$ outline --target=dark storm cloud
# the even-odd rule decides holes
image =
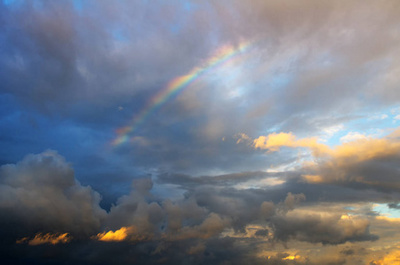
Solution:
[[[195,189],[191,195],[187,194],[189,198],[194,197],[199,206],[203,207],[208,210],[230,218],[233,228],[237,231],[244,231],[245,226],[253,222],[263,221],[270,225],[274,234],[274,240],[286,242],[290,239],[295,239],[314,243],[319,242],[327,244],[336,244],[351,241],[376,240],[377,236],[370,234],[368,230],[369,224],[368,220],[340,220],[341,216],[324,217],[317,214],[304,216],[291,212],[300,202],[305,200],[305,196],[302,194],[295,195],[288,193],[284,201],[276,204],[264,200],[268,199],[268,191],[265,191],[265,196],[259,196],[251,191],[241,191],[213,189],[209,187]],[[293,228],[295,232],[290,232],[290,228]],[[345,234],[337,231],[347,231]],[[331,236],[330,231],[334,231]],[[307,226],[309,230],[305,229]]]
[[[101,220],[106,216],[106,212],[99,207],[100,195],[89,187],[85,187],[80,185],[75,178],[73,170],[63,157],[52,151],[47,151],[41,154],[26,156],[23,160],[16,164],[3,165],[0,170],[0,206],[2,214],[1,222],[7,224],[8,228],[15,232],[20,237],[27,236],[37,232],[57,232],[70,233],[77,237],[82,237],[89,236],[100,228]],[[4,232],[8,234],[7,228]]]
[[[233,244],[238,260],[250,259],[259,260],[248,252],[252,244],[260,244],[257,240],[286,243],[292,240],[328,244],[339,244],[348,241],[376,240],[377,236],[369,233],[369,222],[364,218],[344,220],[338,215],[305,214],[296,210],[307,199],[304,194],[283,193],[281,189],[276,195],[279,200],[275,203],[267,199],[272,198],[268,190],[240,190],[210,185],[210,177],[205,177],[204,184],[199,183],[197,187],[191,187],[183,198],[173,201],[169,199],[161,200],[152,192],[153,183],[150,177],[133,181],[131,193],[121,197],[108,213],[99,207],[100,195],[89,187],[81,186],[74,177],[72,168],[62,157],[53,151],[48,151],[41,154],[28,156],[15,165],[5,165],[0,168],[1,190],[0,203],[2,215],[1,223],[4,228],[3,238],[7,238],[5,248],[9,253],[3,257],[21,261],[16,255],[23,255],[26,260],[40,261],[47,250],[55,263],[60,259],[68,261],[95,263],[107,253],[117,251],[116,248],[129,249],[129,255],[121,254],[117,261],[126,262],[131,259],[152,262],[163,260],[167,264],[188,258],[194,262],[208,260],[213,264],[231,258],[225,248],[225,244]],[[72,241],[63,247],[43,242],[43,246],[30,246],[26,244],[37,232],[70,233]],[[268,228],[259,230],[242,245],[239,240],[229,236],[221,237],[224,232],[229,232],[231,236],[246,233],[246,227],[252,224],[258,224]],[[109,244],[96,243],[105,233],[97,234],[102,231],[117,231],[123,227],[128,227],[126,236],[109,240]],[[243,173],[216,177],[216,181],[223,179],[238,181],[243,180]],[[76,247],[85,249],[75,254]],[[190,253],[186,258],[177,253]],[[15,245],[18,239],[23,244]],[[26,241],[20,239],[28,235]],[[118,243],[112,240],[123,241]]]
[[[120,223],[113,227],[118,227],[131,224],[134,219],[131,215],[136,215],[139,219],[143,219],[143,216],[147,216],[145,219],[156,223],[161,221],[162,212],[167,212],[171,218],[179,218],[179,221],[175,221],[169,220],[170,224],[177,223],[188,223],[188,219],[193,219],[195,223],[200,222],[206,218],[208,213],[214,212],[238,220],[246,218],[247,222],[241,221],[242,225],[245,225],[253,220],[257,219],[259,214],[264,210],[272,214],[274,206],[272,202],[268,211],[262,200],[263,196],[251,195],[246,191],[228,190],[211,189],[206,186],[197,188],[191,196],[190,192],[183,201],[174,203],[168,200],[162,203],[163,211],[157,202],[148,202],[153,196],[149,192],[153,185],[150,179],[134,180],[133,189],[130,195],[123,196],[111,210],[109,219],[113,220],[115,214],[115,220],[119,220]],[[17,169],[22,168],[17,172],[14,166],[10,165],[3,166],[2,170],[3,182],[3,189],[9,193],[13,186],[25,188],[25,185],[32,186],[32,192],[36,195],[40,195],[40,191],[49,189],[50,194],[54,193],[53,189],[62,191],[71,189],[79,189],[79,186],[74,188],[75,182],[71,169],[60,156],[51,152],[29,157],[17,165]],[[290,194],[283,204],[290,210],[298,200]],[[4,207],[12,203],[18,203],[13,196],[6,196],[3,192],[4,196],[2,202]],[[19,207],[30,209],[35,213],[36,205],[32,202],[33,205],[20,205]],[[99,197],[96,202],[93,198],[94,210],[98,209]],[[21,191],[21,197],[30,195]],[[125,213],[128,215],[122,218],[121,213]],[[35,173],[35,167],[41,174]],[[140,208],[143,203],[143,213]],[[28,171],[31,175],[23,174]],[[51,211],[51,204],[48,210]],[[61,166],[56,166],[58,162]],[[60,197],[66,199],[68,203],[68,198]],[[247,206],[254,205],[253,208]],[[26,167],[27,164],[32,167]],[[61,171],[63,168],[66,172]],[[26,180],[22,177],[29,178]],[[122,222],[127,219],[126,223]],[[38,193],[35,189],[39,189]],[[59,175],[59,178],[54,178]]]
[[[3,4],[2,13],[5,23],[2,28],[4,38],[2,44],[3,48],[2,73],[5,82],[2,86],[3,93],[12,93],[20,99],[42,107],[46,109],[57,100],[59,104],[65,100],[70,102],[72,94],[78,90],[77,82],[79,78],[75,70],[76,45],[74,45],[75,32],[73,22],[74,15],[69,4],[51,5],[51,12],[34,11],[33,3],[22,3],[22,6],[13,12],[7,12],[8,7]],[[61,88],[63,92],[59,93]]]
[[[177,242],[172,242],[152,241],[135,244],[124,242],[113,243],[95,242],[73,242],[64,246],[57,245],[53,246],[46,246],[44,245],[27,248],[23,246],[19,245],[10,250],[24,254],[24,259],[16,260],[10,257],[10,253],[4,255],[8,264],[20,264],[27,261],[31,264],[58,264],[62,263],[71,264],[129,264],[133,263],[138,264],[184,264],[188,263],[193,264],[245,264],[249,262],[252,264],[265,264],[265,258],[255,257],[252,244],[244,244],[232,238],[224,238],[222,239],[212,239],[204,243],[200,243],[196,240],[185,240]],[[192,252],[195,248],[202,249],[200,252]]]

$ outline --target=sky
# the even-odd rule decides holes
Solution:
[[[155,1],[139,0],[72,0],[46,1],[0,0],[0,261],[6,264],[167,264],[364,265],[400,265],[400,257],[400,76],[400,2],[396,0],[369,1],[283,0]]]

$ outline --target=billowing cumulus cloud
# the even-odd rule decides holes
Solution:
[[[256,223],[263,224],[270,229],[272,236],[269,241],[286,242],[292,239],[314,243],[334,244],[343,243],[347,241],[363,241],[376,240],[378,237],[369,233],[369,220],[360,218],[345,218],[339,214],[331,215],[327,213],[320,214],[304,213],[294,210],[307,198],[302,194],[295,194],[289,193],[276,204],[270,201],[263,201],[262,197],[253,196],[248,198],[246,192],[237,191],[233,193],[228,190],[223,191],[205,186],[193,190],[191,195],[188,194],[186,198],[175,203],[169,200],[164,201],[160,207],[156,202],[146,203],[141,196],[135,197],[139,194],[133,191],[129,197],[125,197],[110,211],[109,222],[116,219],[123,225],[131,224],[142,228],[140,232],[137,228],[131,233],[132,239],[147,234],[147,238],[156,237],[174,241],[193,238],[204,239],[221,235],[223,231],[233,229],[234,233],[240,233],[245,231],[247,226]],[[98,236],[101,241],[101,236],[113,236],[117,233],[123,233],[121,240],[130,239],[126,237],[126,227],[122,230],[105,233]],[[269,236],[269,229],[256,231],[255,236]],[[157,210],[159,217],[154,219],[154,215],[149,215],[150,206]],[[139,182],[149,181],[145,179]]]
[[[289,193],[276,203],[264,200],[263,196],[249,196],[246,191],[211,189],[206,178],[204,183],[190,191],[184,198],[173,201],[169,200],[159,201],[152,192],[153,182],[148,178],[138,179],[133,182],[131,193],[120,198],[107,214],[99,205],[100,196],[89,187],[83,187],[76,181],[71,166],[54,150],[35,155],[29,155],[16,165],[6,165],[1,168],[2,194],[1,201],[1,210],[9,219],[2,219],[3,225],[10,225],[11,220],[17,233],[12,235],[15,242],[21,245],[26,244],[33,246],[46,244],[51,245],[63,243],[73,246],[77,239],[90,241],[92,245],[96,242],[128,244],[130,242],[153,245],[157,241],[165,243],[154,248],[153,253],[169,252],[171,247],[182,242],[194,242],[183,248],[185,252],[197,255],[206,253],[209,242],[231,238],[236,241],[241,238],[256,239],[273,243],[287,243],[291,240],[328,244],[339,244],[348,241],[374,241],[378,237],[369,233],[369,221],[361,218],[343,218],[336,214],[331,215],[327,214],[320,215],[301,211],[299,207],[307,200],[304,194],[295,194]],[[265,227],[245,236],[252,225]],[[36,236],[32,231],[40,231]],[[53,234],[45,233],[50,230]]]
[[[36,231],[45,232],[56,232],[71,233],[71,235],[78,237],[84,237],[89,235],[100,228],[102,218],[106,215],[105,211],[99,207],[100,195],[87,186],[83,186],[75,179],[73,170],[70,164],[67,163],[64,158],[54,151],[47,151],[40,154],[27,156],[21,161],[16,164],[3,165],[0,169],[0,208],[4,218],[1,219],[1,223],[9,225],[14,224],[9,229],[22,236],[30,236],[28,234]],[[3,232],[8,233],[7,229]]]

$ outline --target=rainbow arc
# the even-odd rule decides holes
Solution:
[[[147,118],[169,100],[189,86],[193,82],[201,76],[218,66],[230,60],[243,52],[249,48],[250,42],[240,44],[236,47],[229,45],[222,46],[209,58],[203,63],[203,67],[196,67],[186,74],[175,78],[171,81],[153,97],[152,97],[141,111],[131,119],[128,125],[117,129],[117,137],[112,142],[112,146],[117,146],[130,140],[129,135],[134,133],[140,125],[144,123]]]

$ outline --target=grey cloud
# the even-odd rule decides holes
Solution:
[[[23,160],[16,164],[3,165],[0,169],[0,208],[3,217],[0,222],[15,222],[10,230],[17,231],[19,236],[28,236],[32,233],[37,232],[65,232],[73,234],[76,237],[86,237],[97,231],[106,215],[105,211],[99,207],[100,195],[87,186],[83,186],[75,179],[73,170],[63,157],[53,151],[47,151],[37,155],[28,155]]]
[[[230,260],[234,264],[247,259],[254,260],[254,265],[262,261],[248,253],[254,253],[250,249],[258,244],[260,240],[264,242],[280,242],[285,244],[291,240],[328,244],[339,244],[349,241],[377,240],[377,236],[369,233],[369,222],[363,219],[342,220],[339,215],[323,216],[316,214],[303,214],[297,210],[306,200],[305,194],[285,193],[283,189],[277,190],[277,194],[268,196],[269,190],[239,190],[210,185],[210,177],[205,177],[204,184],[200,182],[198,187],[192,187],[182,199],[160,201],[152,191],[153,183],[150,177],[134,180],[130,194],[121,197],[108,213],[99,207],[100,196],[89,187],[83,187],[75,180],[71,166],[59,155],[53,151],[48,151],[38,155],[29,155],[16,165],[6,165],[1,167],[1,192],[0,202],[1,210],[4,214],[0,221],[3,225],[20,230],[17,234],[10,235],[13,239],[11,245],[5,245],[5,249],[9,249],[16,239],[39,232],[67,232],[74,236],[73,241],[64,246],[62,257],[72,261],[92,263],[105,258],[104,254],[125,249],[137,260],[155,262],[163,260],[167,264],[186,259],[198,262],[208,261],[212,264]],[[122,242],[95,242],[93,238],[83,247],[92,254],[70,254],[78,248],[90,237],[102,231],[117,230],[124,226],[130,228],[128,237]],[[27,259],[41,260],[41,253],[51,246],[43,245],[29,249],[18,246],[12,249],[8,255],[15,258],[12,253],[24,253]],[[233,229],[233,233],[239,235],[245,231],[246,226],[253,224],[261,225],[266,228],[257,230],[254,236],[243,243],[243,238],[221,237],[222,233]],[[217,180],[242,180],[243,175],[217,176]],[[120,256],[112,262],[127,262],[127,256],[121,252]],[[234,254],[226,251],[228,246],[233,246]],[[292,264],[290,261],[279,259],[282,264]],[[179,253],[191,253],[185,259]],[[231,254],[237,256],[237,261],[232,261]],[[277,203],[270,201],[276,197]],[[60,247],[53,247],[53,252]]]
[[[293,210],[295,206],[299,204],[300,202],[305,200],[306,199],[305,195],[301,193],[302,194],[293,194],[289,192],[284,202],[285,208],[288,210]]]
[[[207,238],[216,236],[226,229],[233,228],[236,233],[243,233],[247,225],[258,223],[271,227],[272,236],[271,240],[279,242],[287,242],[292,239],[314,243],[339,244],[348,241],[366,241],[377,240],[377,236],[369,233],[369,222],[365,219],[343,220],[340,215],[324,216],[317,214],[309,214],[303,215],[295,210],[306,198],[304,194],[294,194],[288,191],[287,196],[282,196],[283,190],[279,190],[280,199],[276,204],[268,200],[268,191],[258,193],[248,190],[237,190],[230,188],[223,188],[213,187],[207,183],[203,186],[199,181],[199,186],[196,188],[190,187],[184,198],[174,202],[167,200],[158,203],[146,201],[145,196],[134,190],[127,196],[122,197],[111,209],[108,219],[108,226],[117,229],[122,226],[132,226],[143,227],[139,233],[146,233],[150,239],[152,233],[156,238],[164,235],[166,239],[175,241],[192,238]],[[158,210],[156,215],[149,213],[150,206]],[[149,179],[138,182],[149,183]],[[151,185],[146,186],[146,191]]]
[[[189,191],[186,196],[194,196],[200,201],[209,201],[216,194],[223,197],[242,199],[246,201],[251,205],[259,205],[265,201],[269,201],[274,205],[280,203],[285,195],[289,193],[296,194],[303,193],[307,199],[306,201],[297,198],[297,203],[303,201],[304,204],[324,202],[368,202],[372,201],[380,203],[388,203],[399,200],[399,194],[395,193],[389,193],[380,189],[367,189],[371,186],[364,186],[360,184],[345,185],[345,184],[338,185],[331,182],[313,183],[305,182],[302,176],[305,174],[311,174],[310,169],[299,168],[298,171],[274,172],[246,172],[213,176],[200,176],[196,177],[188,175],[182,174],[163,173],[155,178],[155,182],[159,185],[167,185],[172,184],[176,185],[181,189]],[[250,180],[265,180],[271,177],[276,177],[286,182],[269,187],[237,190],[234,186],[245,183]]]
[[[269,235],[269,230],[267,229],[259,229],[261,230],[257,230],[255,234],[255,236],[265,237]]]
[[[399,174],[398,169],[398,165],[400,157],[396,147],[373,153],[380,143],[376,142],[365,143],[365,146],[369,146],[372,153],[370,157],[359,159],[355,158],[357,155],[350,156],[344,159],[344,156],[334,157],[319,161],[315,166],[307,167],[303,168],[303,174],[306,175],[308,174],[321,176],[321,183],[325,183],[350,187],[354,189],[374,189],[381,192],[389,193],[397,191],[400,189],[398,182]],[[388,142],[387,146],[397,144]],[[359,157],[363,157],[361,153]]]
[[[135,233],[137,230],[137,234],[134,239],[136,238],[141,240],[144,239],[148,240],[158,236],[160,234],[163,223],[165,212],[157,202],[147,202],[145,195],[142,190],[136,190],[127,195],[123,196],[117,201],[117,205],[112,206],[108,215],[104,223],[104,229],[110,229],[117,230],[124,226],[127,227],[135,226]],[[138,182],[145,183],[145,185],[149,184],[148,179],[136,181]],[[145,187],[145,191],[148,192],[147,187]]]
[[[399,203],[389,203],[388,206],[389,208],[396,209],[400,209],[400,207]]]
[[[284,179],[288,174],[285,172],[277,172],[271,173],[259,171],[253,172],[245,172],[228,174],[213,176],[203,176],[195,177],[188,175],[184,174],[180,174],[164,173],[157,176],[157,182],[161,184],[169,183],[181,186],[183,188],[188,189],[197,187],[200,185],[206,185],[226,187],[231,186],[251,180],[258,180],[272,178],[277,178]]]
[[[340,216],[324,217],[317,214],[309,214],[305,216],[292,214],[281,216],[274,216],[271,221],[274,229],[274,239],[280,241],[286,242],[291,239],[292,239],[314,243],[331,244],[339,244],[348,241],[373,241],[378,239],[378,236],[369,233],[369,222],[364,219],[344,220],[340,219]]]
[[[355,250],[350,248],[345,248],[347,249],[343,249],[340,253],[343,253],[345,255],[353,255],[355,252]]]
[[[15,161],[20,155],[50,147],[60,150],[55,144],[69,146],[68,159],[73,158],[77,175],[84,185],[79,184],[70,165],[58,154],[50,152],[29,156],[17,164],[2,166],[0,170],[0,203],[2,234],[15,238],[42,232],[65,232],[86,237],[125,226],[139,228],[124,242],[73,241],[67,246],[39,246],[29,249],[24,245],[0,247],[0,256],[10,263],[61,263],[60,259],[76,264],[82,263],[249,264],[344,264],[345,258],[309,262],[284,260],[287,254],[276,255],[267,260],[256,257],[255,249],[259,241],[273,240],[286,243],[291,240],[313,243],[335,244],[378,239],[368,231],[370,225],[364,219],[343,220],[338,216],[301,215],[300,207],[324,202],[386,202],[390,208],[399,208],[398,179],[399,152],[362,161],[316,161],[316,167],[298,167],[292,172],[265,173],[258,170],[294,162],[297,157],[293,152],[267,155],[236,144],[232,136],[240,132],[253,136],[261,131],[291,131],[311,135],[327,126],[360,118],[364,109],[380,110],[400,101],[398,63],[394,58],[399,58],[399,5],[397,1],[334,1],[226,1],[216,2],[198,1],[183,3],[160,2],[156,5],[143,1],[82,1],[83,8],[74,7],[75,1],[13,1],[0,1],[0,92],[1,100],[13,103],[3,105],[1,123],[2,161]],[[222,45],[237,45],[243,41],[251,41],[247,50],[233,59],[233,67],[215,68],[152,114],[132,136],[138,136],[123,146],[108,149],[101,147],[115,137],[114,129],[126,125],[172,80],[203,64]],[[173,200],[159,199],[153,187],[173,184],[185,192],[183,198]],[[271,187],[238,190],[235,185],[251,181],[263,181],[275,177],[287,182]],[[266,227],[251,239],[220,238],[221,234],[233,230],[236,236],[246,232],[246,226],[255,224]],[[107,213],[99,206],[100,195],[88,186],[89,182],[109,193],[110,201],[119,198]],[[324,182],[308,183],[303,178],[308,174],[322,175]],[[129,192],[129,182],[150,172],[158,177],[134,180]],[[26,260],[12,260],[13,251],[25,254]],[[99,154],[89,162],[81,158]],[[37,128],[28,132],[25,123]]]
[[[111,107],[115,104],[129,103],[128,97],[146,95],[144,88],[152,91],[160,89],[171,78],[182,72],[181,67],[189,68],[205,54],[204,48],[195,39],[195,35],[184,26],[179,39],[167,28],[174,23],[173,18],[178,10],[167,4],[155,9],[137,1],[132,3],[119,4],[104,2],[99,2],[80,13],[74,8],[71,2],[54,3],[42,2],[40,8],[29,2],[25,2],[14,8],[3,5],[2,19],[4,23],[1,29],[4,34],[4,51],[2,55],[6,58],[1,66],[5,82],[1,91],[13,94],[23,102],[49,113],[54,112],[77,116],[71,106],[89,112],[91,111],[82,104],[88,104],[98,110]],[[171,61],[181,61],[171,67]],[[194,26],[198,27],[197,22],[193,19]],[[191,38],[184,38],[189,33]],[[203,36],[209,34],[203,31]],[[181,47],[178,51],[177,46]]]
[[[234,43],[241,39],[262,39],[256,46],[265,62],[281,60],[288,54],[299,59],[290,65],[296,76],[283,95],[271,95],[270,90],[250,89],[246,97],[255,102],[249,106],[271,105],[273,123],[285,116],[290,118],[294,113],[311,109],[323,110],[328,105],[332,107],[346,95],[353,99],[360,84],[348,80],[349,70],[356,75],[368,74],[368,68],[357,70],[355,65],[366,64],[374,58],[380,58],[397,51],[395,32],[398,5],[393,0],[377,4],[374,8],[360,8],[364,3],[356,1],[349,2],[305,1],[301,5],[291,0],[289,5],[272,1],[232,2],[212,3],[208,5],[194,4],[191,14],[184,17],[185,22],[174,19],[181,7],[164,4],[158,8],[150,8],[147,4],[136,2],[112,4],[100,2],[79,13],[70,3],[43,3],[41,11],[30,4],[24,3],[10,15],[6,12],[1,13],[4,23],[2,28],[8,41],[13,44],[13,48],[6,46],[9,65],[3,65],[5,83],[3,89],[12,93],[38,107],[56,109],[60,107],[68,108],[68,103],[84,99],[86,104],[109,106],[116,103],[130,103],[126,98],[141,96],[147,99],[149,91],[156,91],[174,77],[185,73],[204,58],[213,47],[211,35],[224,43]],[[232,120],[239,112],[236,104],[226,104],[226,108],[218,108],[222,114],[209,113],[203,106],[201,112],[212,120],[211,114],[223,121],[223,131],[237,129]],[[22,78],[9,78],[30,74],[39,61],[43,67],[38,76],[28,75],[27,83],[22,83]],[[273,103],[283,98],[292,103],[282,109]],[[315,68],[312,63],[317,59],[326,60],[328,66]],[[287,62],[278,62],[279,73],[285,72]],[[377,17],[374,26],[365,31],[365,23],[371,26],[370,17]],[[247,121],[234,119],[245,127],[250,127]],[[185,115],[181,107],[175,110],[175,115]],[[171,30],[175,26],[180,29],[177,34]],[[90,112],[90,108],[81,107],[81,111]],[[113,87],[111,104],[109,87]],[[269,73],[263,69],[263,63],[260,68],[264,75]],[[371,29],[377,37],[371,40]],[[372,94],[384,95],[375,89]],[[381,12],[384,16],[377,16],[375,12]],[[63,94],[57,91],[63,87]],[[338,86],[343,87],[338,94]],[[258,126],[254,120],[251,125]],[[249,80],[257,77],[250,75]],[[274,100],[267,100],[267,95]]]
[[[364,3],[357,1],[330,2],[304,1],[301,5],[291,0],[289,5],[272,1],[194,3],[190,12],[182,12],[184,7],[161,2],[156,8],[140,1],[115,3],[99,1],[80,11],[69,2],[56,3],[42,2],[40,9],[26,1],[14,9],[2,4],[2,37],[1,92],[10,94],[29,111],[34,108],[58,118],[62,117],[77,123],[84,128],[91,127],[105,131],[105,137],[95,136],[103,142],[115,137],[112,129],[125,125],[173,78],[187,73],[194,67],[202,64],[220,44],[237,44],[242,40],[255,40],[243,57],[238,84],[222,81],[231,78],[224,73],[211,82],[202,80],[167,104],[144,123],[137,134],[145,137],[149,145],[139,149],[134,143],[110,152],[116,156],[134,160],[143,168],[161,167],[186,174],[203,175],[216,170],[227,172],[260,169],[267,163],[277,165],[292,160],[291,156],[280,155],[266,158],[240,149],[230,142],[221,140],[242,131],[252,135],[268,128],[298,131],[310,133],[321,129],[316,125],[310,126],[309,118],[328,120],[339,118],[352,119],[351,110],[365,104],[358,101],[360,92],[372,107],[381,108],[374,98],[387,98],[390,91],[390,102],[399,100],[398,90],[380,85],[387,80],[396,83],[396,62],[388,67],[383,58],[398,58],[397,15],[398,6],[394,0],[371,4],[371,8],[364,8]],[[239,97],[227,99],[227,93],[237,88],[243,88]],[[383,78],[388,71],[393,78]],[[347,104],[351,100],[357,100],[357,104]],[[240,151],[248,156],[235,155]],[[117,111],[118,106],[123,106],[123,111]],[[371,70],[378,72],[371,76]],[[389,91],[382,92],[382,87]]]

